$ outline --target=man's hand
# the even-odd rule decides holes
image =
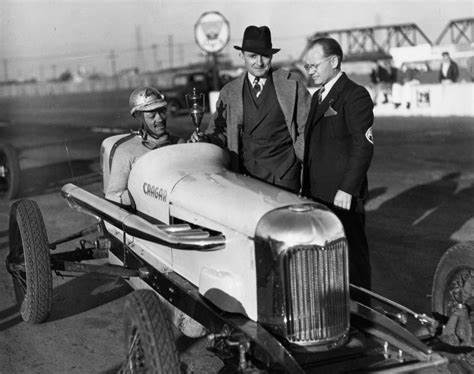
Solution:
[[[192,134],[188,141],[188,143],[193,143],[200,142],[204,141],[204,133],[203,133],[199,130],[196,129]]]
[[[349,210],[351,205],[352,195],[349,194],[341,190],[338,190],[335,196],[334,201],[334,205],[340,208],[344,209]]]

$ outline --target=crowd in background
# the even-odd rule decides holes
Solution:
[[[396,108],[402,107],[408,109],[412,106],[416,99],[412,86],[422,83],[420,80],[422,73],[421,69],[416,65],[404,64],[399,68],[395,67],[392,60],[378,60],[370,74],[370,79],[372,86],[372,96],[375,105],[386,104],[391,104]],[[437,76],[438,83],[445,84],[455,83],[459,81],[460,73],[458,65],[451,57],[449,52],[442,52],[442,59]],[[470,81],[474,81],[474,65],[472,56],[468,64],[468,73],[470,76]]]

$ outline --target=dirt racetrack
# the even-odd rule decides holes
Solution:
[[[471,118],[377,118],[374,132],[376,149],[369,175],[370,199],[367,204],[367,227],[373,271],[373,284],[376,291],[417,311],[429,313],[431,280],[438,259],[451,244],[464,240],[474,240],[474,124]],[[53,309],[50,319],[44,324],[31,326],[22,322],[15,307],[11,280],[2,265],[0,269],[0,373],[114,373],[125,355],[122,334],[122,309],[124,296],[131,290],[122,280],[87,275],[76,278],[55,277]],[[0,138],[23,149],[21,198],[36,199],[42,210],[51,241],[85,226],[90,221],[88,217],[70,209],[58,194],[61,184],[71,180],[71,169],[76,183],[91,191],[99,193],[101,188],[98,170],[98,150],[101,139],[109,135],[102,127],[125,127],[131,124],[122,110],[111,111],[98,124],[91,119],[81,124],[81,113],[64,111],[60,116],[52,112],[34,125],[30,123],[36,105],[22,113],[16,109],[8,114],[0,112],[0,118],[9,118],[10,124],[0,128]],[[204,349],[205,341],[179,338],[177,344],[190,370],[199,373],[216,372],[222,365],[218,359]],[[8,213],[10,202],[0,202],[0,264],[4,263],[8,250]],[[170,119],[171,128],[182,135],[188,134],[191,129],[189,117]],[[85,118],[93,118],[85,107]],[[64,150],[64,144],[68,145],[68,154]]]

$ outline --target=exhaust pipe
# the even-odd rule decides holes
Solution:
[[[108,222],[132,236],[176,249],[189,250],[212,251],[222,249],[225,244],[225,238],[222,234],[212,235],[207,231],[203,229],[194,229],[190,226],[186,224],[175,225],[159,224],[155,224],[143,218],[124,209],[112,202],[97,196],[71,183],[63,186],[61,192],[63,197],[67,200],[71,207],[84,212],[93,216],[99,220],[103,220]]]

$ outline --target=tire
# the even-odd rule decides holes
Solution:
[[[0,143],[0,199],[9,200],[18,196],[20,185],[20,169],[17,151],[10,144],[4,143]]]
[[[180,373],[180,365],[177,351],[174,340],[170,322],[164,312],[157,295],[152,290],[137,290],[128,296],[125,302],[124,312],[125,316],[125,337],[126,349],[128,353],[126,362],[121,369],[120,373],[150,373],[167,374]]]
[[[9,232],[9,241],[10,251],[7,257],[7,268],[12,275],[17,303],[20,307],[21,316],[24,321],[34,324],[44,322],[47,318],[51,310],[53,290],[49,247],[45,225],[38,205],[33,200],[19,200],[13,204],[10,211]],[[13,269],[16,264],[17,268]]]
[[[464,303],[468,301],[472,301],[472,296],[461,292],[463,287],[470,281],[474,290],[474,241],[457,244],[448,249],[441,258],[437,266],[433,280],[432,291],[432,311],[443,316],[450,316],[451,308],[457,303]]]

